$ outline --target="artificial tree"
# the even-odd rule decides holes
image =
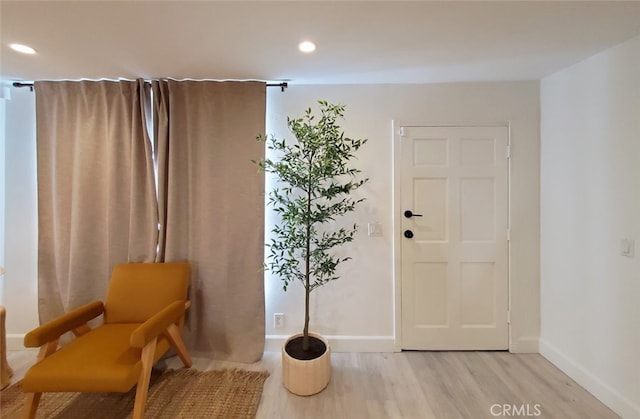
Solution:
[[[310,351],[309,334],[309,321],[310,293],[317,288],[339,278],[336,273],[337,267],[351,258],[334,255],[330,250],[352,241],[357,230],[357,224],[347,227],[334,227],[339,218],[353,211],[364,198],[355,198],[351,194],[366,183],[368,179],[358,179],[360,170],[351,166],[356,153],[368,140],[347,138],[337,124],[338,119],[344,119],[345,105],[331,104],[326,101],[318,101],[320,115],[316,118],[310,107],[297,119],[287,118],[287,125],[296,138],[294,142],[259,135],[258,140],[266,142],[267,148],[277,156],[256,162],[263,171],[273,174],[278,184],[268,193],[268,203],[279,216],[279,221],[272,230],[271,240],[267,245],[269,252],[267,258],[266,268],[283,281],[283,288],[285,292],[292,281],[299,280],[305,288],[305,314],[302,344],[302,351]]]

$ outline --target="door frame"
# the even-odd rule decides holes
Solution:
[[[419,123],[410,123],[403,121],[392,120],[392,138],[393,184],[392,226],[393,236],[392,240],[393,256],[394,296],[394,351],[398,352],[402,351],[402,259],[401,249],[402,233],[401,225],[402,221],[401,214],[402,209],[400,197],[401,185],[401,141],[400,128],[404,126],[414,126],[439,128],[450,127],[502,127],[507,129],[507,146],[508,152],[507,173],[507,296],[508,318],[507,316],[508,342],[509,353],[512,349],[511,332],[511,318],[510,314],[513,308],[512,302],[511,265],[511,242],[510,238],[511,222],[511,179],[512,169],[511,146],[511,121],[495,124],[470,123],[464,124],[443,124],[423,122]]]

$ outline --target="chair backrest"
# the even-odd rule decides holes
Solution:
[[[142,323],[171,303],[177,300],[185,301],[187,297],[190,275],[189,263],[132,263],[116,265],[112,273],[105,303],[104,323]]]

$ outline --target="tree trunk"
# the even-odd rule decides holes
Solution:
[[[309,302],[310,292],[308,287],[309,285],[309,280],[307,277],[307,286],[305,290],[305,320],[303,334],[303,342],[302,347],[303,351],[308,351],[309,349]]]
[[[310,269],[311,257],[310,253],[311,249],[311,222],[310,218],[307,218],[306,223],[306,238],[305,283],[305,319],[303,333],[303,344],[302,348],[304,352],[309,350],[309,316],[310,291],[311,293],[310,284]],[[307,193],[307,216],[310,217],[311,211],[311,181],[310,178]]]

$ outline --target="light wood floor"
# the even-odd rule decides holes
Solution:
[[[327,388],[320,394],[309,397],[294,396],[281,386],[280,353],[267,352],[260,362],[251,365],[195,358],[193,368],[201,370],[237,367],[256,370],[268,370],[271,375],[266,381],[257,418],[282,419],[347,418],[351,419],[398,418],[476,419],[502,417],[528,417],[570,419],[596,419],[619,418],[614,413],[540,355],[532,354],[512,354],[504,352],[413,352],[391,353],[332,353],[332,378]],[[14,382],[20,379],[35,359],[36,351],[9,351],[8,360],[14,371]],[[492,406],[497,404],[517,407],[521,415],[505,415],[502,407]],[[166,361],[166,367],[177,368],[182,364],[176,357]]]

